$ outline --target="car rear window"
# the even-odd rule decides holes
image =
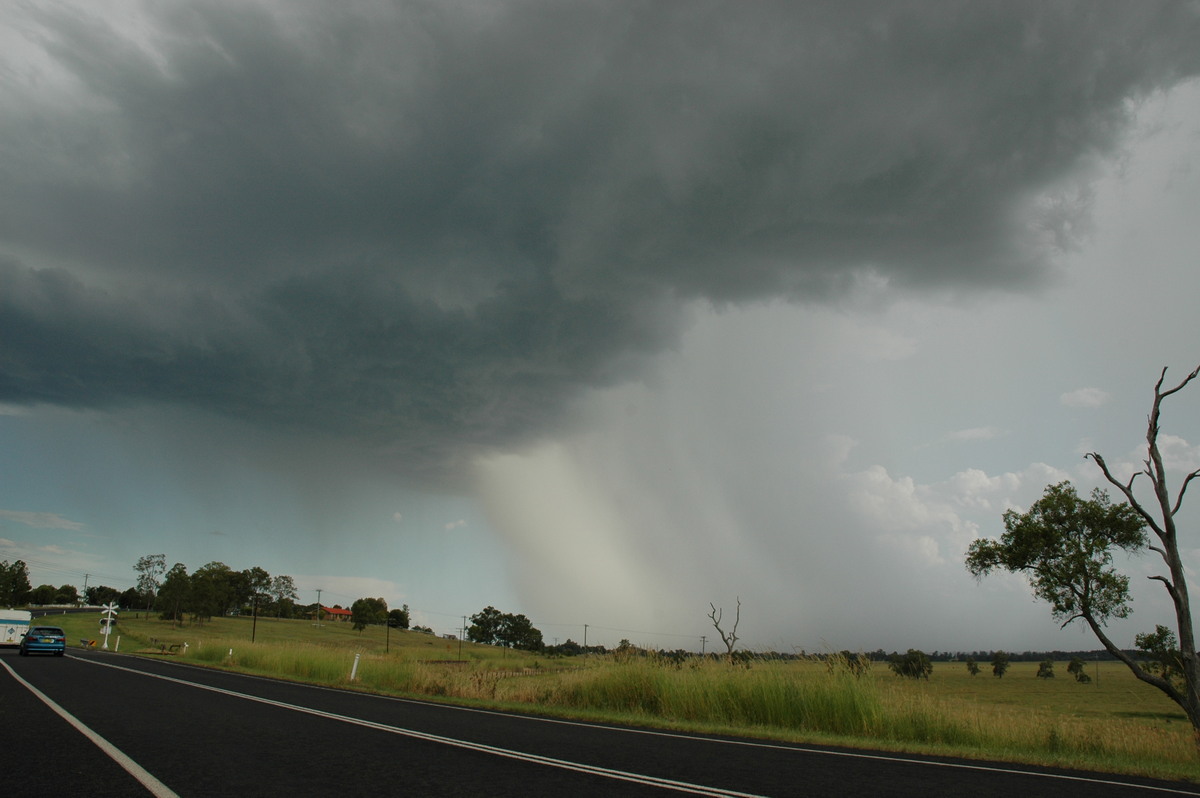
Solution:
[[[31,630],[30,634],[37,636],[64,636],[64,632],[61,628],[53,627],[35,627]]]

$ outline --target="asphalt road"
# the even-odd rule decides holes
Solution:
[[[303,686],[103,652],[70,650],[66,657],[18,657],[12,648],[0,651],[0,795],[167,796],[616,796],[708,795],[713,796],[999,796],[1081,796],[1200,795],[1192,785],[967,762],[667,733],[558,721]]]

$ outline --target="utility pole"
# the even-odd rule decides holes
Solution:
[[[587,644],[587,640],[588,624],[584,624],[583,649],[584,647],[586,653]]]
[[[90,574],[85,573],[85,580],[82,599],[81,603],[86,603],[87,584]]]
[[[706,638],[707,637],[703,635],[701,636],[702,646],[702,658],[705,654]]]
[[[321,597],[322,589],[315,589],[318,595],[317,610],[317,619],[316,626],[319,627],[321,626],[321,612],[322,614]]]

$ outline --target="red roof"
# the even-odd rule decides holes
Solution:
[[[348,617],[352,615],[352,611],[348,609],[321,607],[322,611],[328,615],[337,616],[344,616]]]

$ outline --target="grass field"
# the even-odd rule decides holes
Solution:
[[[1083,685],[1067,675],[1065,662],[1056,664],[1057,679],[1036,679],[1037,663],[1013,663],[1004,679],[993,678],[987,668],[972,678],[963,663],[936,662],[930,680],[899,679],[879,662],[862,678],[819,661],[755,662],[748,668],[698,660],[677,665],[648,658],[615,656],[555,659],[399,630],[369,629],[356,633],[349,624],[259,619],[251,642],[252,624],[249,618],[224,618],[178,628],[160,620],[124,614],[120,621],[120,651],[334,686],[649,726],[1042,764],[1200,781],[1200,759],[1189,724],[1175,705],[1114,662],[1087,665],[1093,681]],[[98,615],[82,614],[46,618],[63,626],[73,646],[82,638],[97,639]],[[356,680],[349,679],[357,657]],[[115,632],[108,647],[118,647]]]

